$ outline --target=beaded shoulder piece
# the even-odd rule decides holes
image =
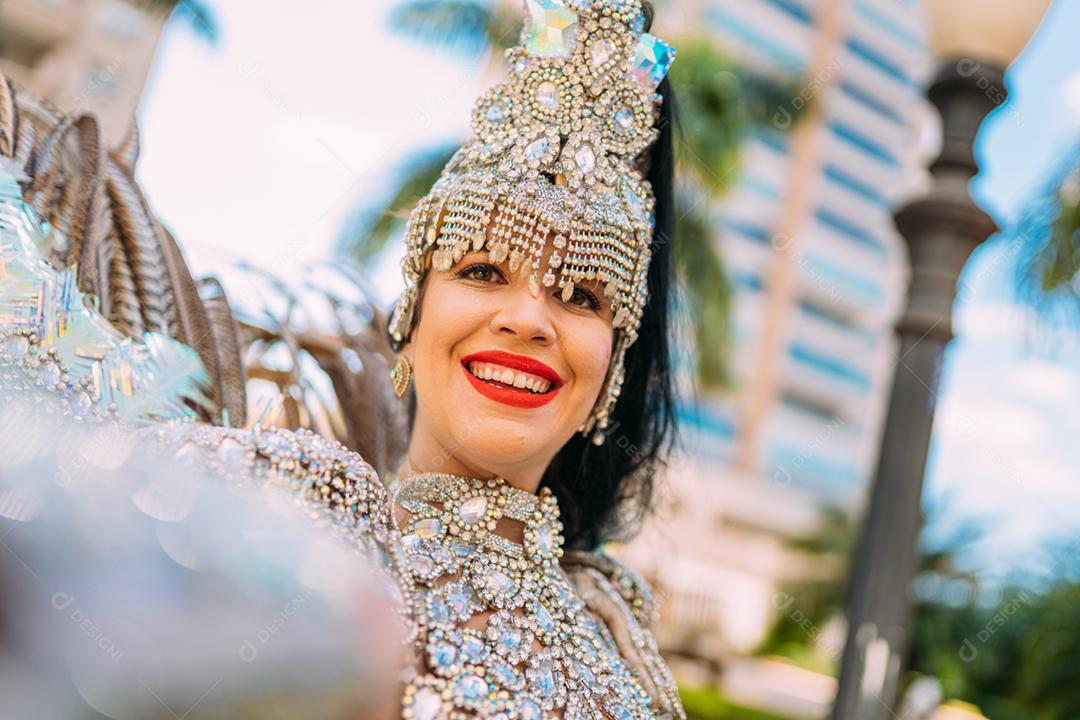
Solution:
[[[594,568],[603,574],[626,602],[636,621],[644,628],[651,628],[657,622],[659,613],[657,603],[652,590],[648,583],[639,573],[620,561],[600,551],[594,552],[573,551],[566,554],[563,564],[570,568],[587,567]]]
[[[658,718],[686,718],[676,682],[650,630],[658,618],[657,606],[650,586],[638,573],[619,561],[601,552],[570,551],[563,557],[563,568],[590,611],[599,615],[612,635],[620,654],[635,671],[636,676],[652,699],[654,711]]]
[[[577,283],[598,282],[611,302],[616,343],[604,391],[581,431],[604,430],[622,384],[624,352],[636,339],[647,295],[647,271],[651,255],[654,197],[642,174],[638,158],[658,137],[657,123],[662,99],[656,91],[674,59],[675,50],[645,31],[641,0],[525,0],[525,21],[520,45],[508,50],[509,80],[489,90],[477,100],[472,117],[473,136],[451,159],[432,189],[413,210],[406,230],[406,255],[401,263],[406,286],[390,320],[390,335],[399,347],[412,332],[420,283],[429,267],[446,272],[469,251],[488,250],[492,262],[508,261],[511,273],[521,272],[534,295],[553,287],[568,301]],[[596,432],[593,441],[603,443],[603,432]],[[552,245],[545,262],[545,246]]]

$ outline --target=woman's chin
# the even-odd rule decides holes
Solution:
[[[481,395],[471,388],[465,388],[465,392],[454,406],[454,412],[460,417],[463,427],[475,428],[473,433],[497,433],[504,443],[520,443],[531,438],[538,444],[544,444],[544,438],[556,434],[560,415],[557,406],[561,399],[557,398],[547,405],[533,408],[513,406],[494,401]]]
[[[463,416],[458,435],[462,444],[473,457],[485,459],[494,465],[518,465],[541,456],[551,447],[560,443],[547,423],[520,417],[510,417],[495,410]]]
[[[456,444],[481,467],[519,467],[540,462],[546,465],[558,450],[572,435],[577,426],[570,427],[563,407],[565,398],[557,396],[544,406],[532,408],[518,407],[495,401],[479,392],[462,377],[460,384],[454,380],[450,380],[453,390],[438,402],[450,416],[449,423],[450,447]]]

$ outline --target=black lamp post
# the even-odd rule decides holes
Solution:
[[[921,496],[943,354],[952,337],[952,309],[957,293],[957,279],[972,251],[997,230],[992,218],[973,201],[967,185],[978,170],[973,151],[974,140],[985,117],[1006,99],[1004,69],[1019,52],[1044,14],[1049,1],[932,0],[928,1],[936,51],[944,60],[926,95],[942,116],[943,151],[930,167],[933,181],[929,192],[896,211],[895,222],[909,249],[911,276],[907,306],[895,327],[899,341],[898,358],[881,448],[866,515],[854,561],[848,597],[848,629],[832,720],[896,720],[901,673],[907,655],[912,614],[909,589],[917,568]]]

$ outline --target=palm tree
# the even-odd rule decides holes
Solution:
[[[718,248],[716,231],[709,219],[711,205],[731,188],[741,168],[741,148],[753,129],[770,126],[774,108],[788,106],[798,89],[742,70],[725,57],[712,42],[700,37],[676,43],[680,51],[670,75],[676,98],[680,126],[677,141],[679,159],[675,256],[695,334],[697,376],[703,388],[721,388],[729,385],[728,362],[731,335],[730,322],[731,289]]]
[[[1021,291],[1036,305],[1048,309],[1080,310],[1080,147],[1070,155],[1064,170],[1046,193],[1028,207],[1016,233],[1024,246],[1024,261],[1019,264]]]
[[[1080,583],[1060,581],[1027,609],[1034,620],[1032,631],[1021,639],[1025,651],[1021,657],[1020,690],[1021,706],[1037,712],[1026,716],[1049,720],[1080,717],[1080,686],[1077,682],[1077,670],[1080,666]],[[1023,633],[1026,628],[1016,627],[1013,632]]]
[[[442,169],[456,150],[456,145],[442,145],[421,150],[408,157],[398,168],[399,186],[380,207],[362,206],[353,211],[344,223],[338,243],[362,265],[379,255],[391,239],[395,238],[402,229],[410,211],[420,197],[427,193],[438,178]]]
[[[708,214],[711,203],[732,185],[739,167],[739,147],[754,127],[771,121],[770,112],[796,95],[795,82],[790,86],[743,72],[706,40],[694,39],[678,44],[680,60],[673,65],[671,77],[680,109],[681,138],[674,251],[685,294],[684,303],[691,315],[695,333],[697,376],[703,388],[720,388],[728,383],[729,308],[731,293]],[[474,57],[498,51],[516,43],[521,16],[496,0],[404,0],[391,11],[389,21],[394,30]],[[430,188],[453,149],[441,148],[427,150],[410,157],[400,168],[401,184],[380,209],[360,208],[346,223],[339,244],[362,264],[372,260],[399,231],[410,207]]]

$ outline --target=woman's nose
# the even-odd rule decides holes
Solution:
[[[512,334],[522,341],[548,343],[556,336],[548,293],[542,290],[534,297],[526,279],[516,274],[506,292],[500,294],[496,302],[500,304],[497,311],[492,317],[491,330],[499,335]]]

